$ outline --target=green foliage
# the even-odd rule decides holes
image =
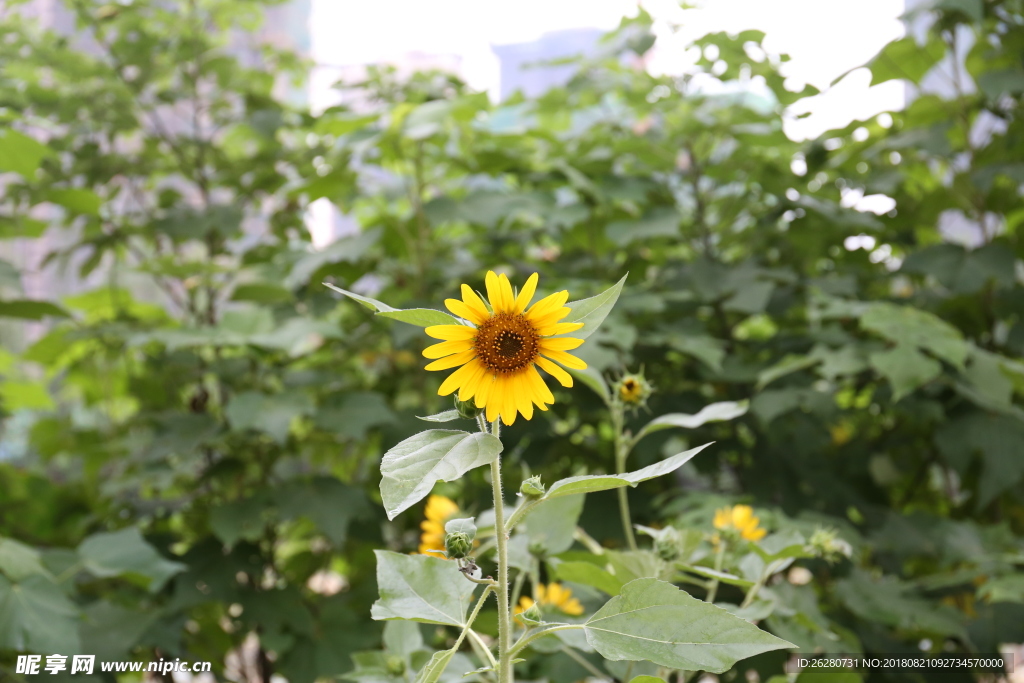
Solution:
[[[577,615],[544,603],[537,625],[520,625],[517,678],[568,681],[591,675],[573,656],[615,679],[671,680],[676,669],[779,675],[785,655],[765,652],[788,641],[804,652],[915,652],[926,638],[934,651],[994,652],[1001,642],[1024,642],[1024,544],[1024,321],[1021,97],[1024,93],[1024,23],[1019,3],[943,0],[918,10],[928,36],[895,40],[868,64],[874,84],[900,78],[914,95],[906,108],[796,143],[783,134],[784,108],[816,92],[786,90],[779,56],[763,55],[760,32],[703,36],[697,76],[651,76],[631,64],[655,42],[647,14],[625,21],[565,87],[494,105],[450,75],[371,69],[364,82],[346,84],[363,104],[312,115],[282,98],[305,67],[291,54],[266,46],[241,58],[228,39],[254,30],[265,3],[67,2],[89,47],[37,27],[12,6],[0,20],[0,172],[0,239],[47,239],[47,268],[81,292],[60,300],[21,290],[21,263],[0,263],[0,655],[0,677],[12,677],[17,653],[91,652],[109,658],[210,660],[221,679],[226,657],[257,641],[259,676],[303,683],[340,676],[363,681],[494,680],[481,645],[496,637],[493,602],[464,630],[488,591],[465,578],[493,575],[496,533],[486,466],[501,453],[506,492],[533,474],[549,483],[543,496],[509,508],[509,555],[517,601],[558,580],[581,603]],[[491,268],[519,277],[539,271],[542,294],[569,289],[589,370],[571,372],[582,387],[551,386],[556,403],[495,437],[421,427],[460,419],[421,362],[424,326],[459,322],[440,308]],[[474,519],[478,568],[411,551],[428,541],[420,503],[433,491],[456,500],[454,520]],[[303,213],[317,198],[326,198],[359,223],[359,231],[317,251],[310,247]],[[608,380],[642,365],[655,390],[644,410],[617,412]],[[753,505],[763,539],[713,525],[716,510],[743,499]],[[735,630],[737,642],[685,647],[697,617]],[[850,208],[860,194],[890,196],[896,208],[877,214]],[[620,528],[619,494],[642,537]],[[699,88],[715,75],[727,85],[721,92]],[[632,606],[659,612],[658,619],[636,618]],[[373,310],[340,302],[334,289]]]

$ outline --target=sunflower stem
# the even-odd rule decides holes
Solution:
[[[498,612],[498,683],[513,683],[512,667],[510,654],[511,646],[511,611],[509,598],[508,553],[507,545],[508,535],[505,529],[503,491],[502,490],[500,454],[491,463],[492,490],[495,513],[495,526],[498,569],[497,590]],[[491,434],[500,439],[500,420],[495,420],[491,425]]]
[[[714,568],[716,572],[720,572],[723,565],[725,546],[726,544],[723,538],[719,543],[715,558]],[[713,579],[708,591],[706,602],[713,603],[715,599],[720,581],[717,579]]]
[[[618,405],[611,405],[611,413],[615,435],[615,450],[616,472],[622,475],[625,471],[625,462],[629,452],[631,439],[624,434],[624,419],[622,407]],[[626,487],[619,487],[617,491],[623,532],[630,550],[635,552],[638,548],[634,534]]]

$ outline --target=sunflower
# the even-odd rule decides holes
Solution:
[[[459,509],[457,504],[449,498],[438,495],[429,495],[425,510],[425,519],[421,524],[422,533],[420,540],[419,553],[437,556],[432,550],[441,551],[445,550],[444,540],[445,536],[444,524],[457,514]]]
[[[738,532],[745,540],[756,541],[764,537],[767,533],[764,528],[759,527],[759,518],[754,516],[752,508],[747,505],[738,505],[731,507],[726,507],[716,511],[713,522],[714,527],[720,530]]]
[[[559,322],[572,311],[564,305],[568,299],[568,291],[562,291],[546,297],[529,306],[537,288],[538,274],[531,275],[520,292],[514,293],[507,277],[488,271],[485,280],[487,295],[486,302],[467,285],[462,284],[462,299],[447,299],[445,305],[451,312],[467,321],[470,325],[438,325],[425,328],[428,335],[443,341],[425,349],[422,355],[435,361],[426,366],[426,370],[446,370],[458,367],[441,385],[438,394],[446,397],[457,390],[460,402],[473,399],[477,407],[486,410],[486,419],[492,423],[500,416],[505,425],[512,425],[520,412],[526,420],[532,419],[535,405],[542,411],[555,399],[538,372],[537,365],[567,387],[573,386],[572,377],[555,362],[574,369],[586,369],[585,362],[566,352],[581,346],[583,339],[559,336],[581,329],[584,324]]]
[[[559,583],[555,582],[546,585],[540,584],[536,586],[537,603],[541,609],[548,607],[552,607],[569,616],[578,616],[584,613],[584,609],[578,599],[573,597],[571,589],[562,587]],[[519,615],[534,605],[535,601],[530,597],[522,596],[514,610],[515,615]]]

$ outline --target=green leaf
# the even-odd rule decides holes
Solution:
[[[281,515],[285,519],[306,518],[313,522],[335,545],[340,546],[345,542],[349,526],[353,520],[370,512],[369,503],[361,488],[346,485],[334,477],[326,476],[318,476],[308,480],[294,479],[274,488],[272,495]]]
[[[36,171],[43,159],[53,154],[49,147],[22,133],[13,129],[0,130],[0,171],[12,171],[18,173],[28,180],[32,180]]]
[[[715,606],[696,599],[669,583],[654,579],[638,579],[623,586],[621,595],[614,597],[584,624],[587,640],[605,659],[635,661],[648,660],[662,666],[678,669],[724,673],[740,660],[770,651],[794,646]]]
[[[33,574],[49,576],[49,572],[45,569],[40,560],[40,555],[38,551],[13,539],[0,537],[0,572],[13,581],[19,581]]]
[[[459,414],[457,410],[454,409],[428,416],[417,416],[418,419],[430,422],[438,422],[440,423],[453,421],[459,419],[463,419]]]
[[[978,595],[989,602],[1013,602],[1024,603],[1024,574],[1013,574],[1000,577],[982,584],[978,591]]]
[[[270,304],[291,301],[293,296],[290,290],[276,283],[260,282],[237,285],[232,293],[231,301],[248,301],[265,304]]]
[[[18,318],[29,320],[40,320],[48,316],[64,318],[70,317],[69,313],[62,308],[52,303],[46,301],[24,300],[0,301],[0,317]]]
[[[747,588],[753,586],[754,582],[726,572],[716,570],[712,568],[694,565],[677,565],[681,569],[687,572],[696,574],[705,578],[714,579],[727,584]]]
[[[450,430],[428,430],[407,439],[390,449],[384,456],[381,463],[382,480],[380,486],[383,502],[389,519],[393,519],[400,513],[428,495],[437,481],[454,481],[473,468],[489,464],[502,450],[501,441],[493,435]]]
[[[888,43],[868,65],[872,73],[871,86],[895,79],[904,79],[916,84],[920,82],[924,75],[946,55],[946,45],[936,34],[932,34],[924,46],[918,45],[913,35]]]
[[[610,401],[610,391],[602,374],[590,367],[582,370],[574,369],[569,370],[570,374],[597,393],[606,403]]]
[[[41,575],[36,574],[14,583],[0,574],[0,649],[46,653],[76,653],[80,651],[78,628],[80,615],[76,607],[51,580]]]
[[[679,413],[666,414],[654,419],[644,426],[637,435],[636,441],[651,433],[675,427],[687,429],[695,429],[709,422],[728,421],[746,414],[750,403],[746,401],[726,401],[708,405],[695,415]]]
[[[456,562],[425,555],[408,555],[375,549],[377,560],[377,580],[380,598],[372,607],[371,615],[374,620],[400,619],[461,627],[465,625],[467,612],[476,584],[467,580],[459,570]]]
[[[420,628],[417,623],[401,620],[393,620],[386,623],[383,630],[383,642],[385,650],[391,653],[406,656],[410,655],[414,652],[425,649],[425,645]]]
[[[525,524],[526,533],[529,539],[529,544],[543,547],[547,554],[555,554],[565,551],[572,545],[579,518],[583,509],[585,497],[581,495],[564,496],[550,500],[545,499],[534,509]]]
[[[240,431],[251,429],[267,433],[279,443],[286,443],[292,421],[299,416],[312,414],[314,407],[312,398],[309,394],[295,390],[275,394],[266,394],[255,392],[244,392],[234,396],[225,409],[225,414],[233,429]]]
[[[324,285],[354,300],[375,311],[377,315],[422,327],[437,325],[461,324],[458,319],[442,311],[431,309],[413,309],[403,310],[394,308],[377,300],[350,292],[325,282]]]
[[[934,441],[939,451],[950,465],[962,474],[966,473],[976,454],[981,456],[983,465],[978,484],[978,507],[985,507],[999,494],[1018,485],[1024,476],[1024,460],[1021,456],[1020,444],[1024,443],[1024,423],[1012,417],[982,413],[973,413],[943,424],[934,435]]]
[[[130,527],[114,532],[102,532],[89,536],[78,546],[77,550],[84,568],[95,576],[101,578],[120,576],[142,579],[142,583],[152,592],[158,592],[170,577],[186,569],[186,565],[165,559],[148,543],[144,540],[137,527]]]
[[[453,649],[440,651],[434,653],[429,661],[419,672],[415,680],[418,683],[436,683],[448,665],[456,651]]]
[[[91,190],[72,188],[48,189],[44,195],[47,200],[80,214],[99,215],[103,200]]]
[[[677,210],[661,207],[638,219],[611,221],[604,230],[609,239],[621,247],[639,240],[644,242],[659,237],[678,238],[680,226],[681,216]]]
[[[930,352],[958,368],[962,368],[967,357],[969,348],[958,329],[929,312],[909,307],[885,303],[874,303],[863,314],[860,321],[862,328],[873,331],[899,345],[913,346]]]
[[[680,467],[704,449],[714,442],[708,443],[675,455],[634,472],[619,474],[577,476],[561,480],[552,484],[545,496],[545,500],[564,496],[605,490],[629,486],[634,487],[644,481],[672,472]]]
[[[560,581],[569,581],[597,588],[611,596],[618,595],[624,584],[622,580],[605,569],[593,563],[575,561],[577,562],[560,562],[554,568],[556,575]]]
[[[249,497],[221,504],[211,509],[209,515],[209,522],[211,530],[229,549],[240,540],[256,541],[262,537],[268,522],[267,516],[271,502],[266,492],[258,492]]]
[[[628,276],[628,272],[613,286],[596,296],[582,300],[568,303],[567,305],[572,311],[562,322],[584,322],[584,327],[572,333],[573,337],[585,339],[598,329],[618,299],[625,281]]]
[[[812,355],[807,355],[789,354],[774,364],[759,373],[757,383],[755,389],[759,391],[778,379],[797,371],[810,367],[820,362],[821,359]]]
[[[662,678],[654,676],[644,675],[633,677],[629,683],[666,683]]]
[[[889,350],[869,355],[870,365],[891,383],[893,391],[893,400],[898,401],[918,388],[941,375],[942,369],[940,363],[924,355],[911,346],[901,344]]]

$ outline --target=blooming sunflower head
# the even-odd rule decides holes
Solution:
[[[438,392],[443,397],[456,391],[459,402],[473,400],[476,407],[484,409],[486,419],[492,423],[499,418],[507,425],[513,424],[518,414],[529,420],[533,417],[535,406],[544,411],[555,399],[536,368],[542,369],[566,387],[572,387],[572,378],[558,363],[572,369],[586,369],[585,362],[566,352],[580,346],[584,340],[566,335],[582,328],[584,324],[560,322],[572,311],[565,304],[568,299],[568,291],[557,292],[530,305],[536,291],[538,274],[530,275],[521,291],[514,293],[507,276],[488,272],[485,279],[487,298],[483,299],[467,285],[462,284],[462,299],[446,299],[446,307],[468,324],[430,326],[425,330],[428,335],[442,341],[423,350],[424,357],[436,360],[425,367],[429,370],[446,370],[457,368],[442,384]]]
[[[767,533],[764,528],[759,527],[759,518],[753,515],[753,509],[747,505],[737,505],[735,506],[722,508],[716,511],[713,522],[715,528],[727,533],[735,534],[749,541],[757,541],[763,538]]]
[[[425,509],[425,519],[421,524],[422,533],[420,539],[419,552],[423,554],[438,555],[430,551],[445,551],[445,523],[459,512],[458,505],[449,498],[438,495],[429,495]]]
[[[563,587],[557,581],[547,585],[539,584],[536,588],[537,602],[542,611],[556,611],[569,616],[578,616],[584,613],[584,608],[577,598],[573,597],[571,589]],[[530,597],[522,596],[514,610],[515,615],[521,614],[534,605],[535,601]]]

